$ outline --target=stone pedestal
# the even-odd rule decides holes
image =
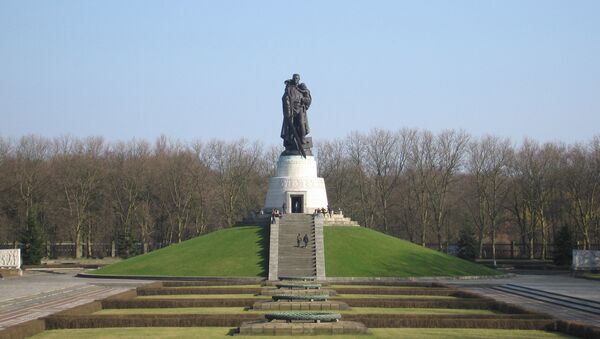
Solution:
[[[21,260],[20,249],[4,249],[0,251],[0,277],[17,276],[22,275],[21,264]]]
[[[268,210],[275,209],[281,210],[285,203],[285,213],[301,213],[312,214],[316,209],[327,208],[328,204],[324,180],[317,176],[317,165],[313,156],[308,156],[304,158],[298,155],[283,155],[278,158],[276,176],[270,179],[264,208]]]

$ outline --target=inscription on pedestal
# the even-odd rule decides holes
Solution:
[[[322,180],[319,178],[280,178],[280,187],[286,190],[303,188],[306,189],[317,188],[321,188],[322,184]]]

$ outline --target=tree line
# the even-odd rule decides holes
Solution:
[[[163,137],[158,138],[153,145],[145,141],[136,141],[107,143],[101,137],[76,138],[68,136],[50,139],[32,135],[15,140],[0,139],[0,242],[17,243],[32,213],[39,222],[45,241],[49,243],[74,242],[77,256],[94,256],[92,244],[116,242],[121,256],[130,256],[136,242],[143,244],[141,252],[146,252],[150,243],[164,245],[179,242],[218,228],[231,226],[249,211],[261,205],[266,191],[265,182],[273,170],[274,157],[259,144],[242,139],[232,142],[217,141],[185,143]]]
[[[434,243],[441,250],[456,242],[460,231],[472,233],[478,244],[478,254],[482,255],[484,244],[515,241],[526,245],[529,256],[533,258],[535,246],[540,246],[544,258],[558,233],[565,230],[584,250],[600,242],[600,135],[583,144],[541,143],[526,138],[517,145],[507,139],[494,136],[474,137],[462,131],[450,130],[434,133],[425,130],[405,129],[397,131],[374,129],[368,132],[354,132],[343,138],[323,141],[316,146],[319,174],[325,179],[330,206],[343,211],[362,225],[423,245]],[[134,244],[141,244],[140,252],[148,251],[150,246],[171,244],[214,230],[235,225],[250,212],[260,209],[264,201],[268,180],[273,174],[280,149],[242,139],[228,142],[219,140],[184,142],[162,136],[152,143],[142,140],[123,142],[107,142],[101,137],[78,138],[69,136],[51,138],[29,135],[18,139],[0,138],[0,243],[17,245],[21,234],[36,220],[46,243],[72,242],[76,246],[75,257],[94,256],[94,244],[116,243],[122,256],[134,254]]]
[[[439,249],[448,248],[449,243],[455,242],[462,228],[469,228],[478,242],[478,257],[482,256],[484,243],[490,243],[494,253],[497,241],[507,242],[514,241],[525,245],[529,257],[533,259],[536,246],[541,249],[540,258],[549,257],[549,246],[563,227],[582,250],[600,242],[600,135],[585,143],[567,144],[558,142],[542,143],[526,138],[517,146],[508,139],[494,136],[473,137],[463,131],[447,130],[437,133],[422,130],[404,129],[397,131],[374,129],[367,133],[355,132],[344,138],[321,143],[319,150],[319,171],[326,179],[329,201],[348,210],[361,224],[420,244],[435,243]]]

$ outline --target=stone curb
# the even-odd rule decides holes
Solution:
[[[515,277],[515,273],[509,273],[505,274],[492,276],[451,276],[429,277],[326,277],[324,281],[329,282],[408,282],[413,281],[417,282],[422,281],[464,280],[480,280],[503,279]],[[88,273],[78,273],[76,277],[89,278],[116,279],[149,280],[169,281],[213,281],[217,282],[222,281],[258,282],[266,281],[267,277],[222,277],[200,276],[183,277],[177,276],[172,277],[164,276],[146,276],[124,275],[107,275]]]
[[[410,282],[433,281],[456,280],[481,280],[502,279],[511,278],[517,275],[512,273],[505,274],[492,276],[451,276],[429,277],[327,277],[324,281],[331,282],[338,282],[336,283],[345,282]]]
[[[249,282],[256,283],[265,281],[267,279],[264,277],[222,277],[200,276],[192,276],[188,277],[178,276],[150,276],[128,275],[108,275],[88,273],[80,273],[75,276],[83,278],[117,279],[146,280],[171,281],[207,281],[224,282],[228,281],[245,282]]]

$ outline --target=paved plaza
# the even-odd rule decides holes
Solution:
[[[79,278],[75,276],[80,270],[58,270],[53,273],[40,271],[25,271],[22,277],[7,278],[0,281],[0,329],[9,326],[41,317],[125,291],[150,282],[142,280],[100,279]],[[518,275],[513,278],[473,280],[451,280],[442,282],[459,288],[513,304],[521,306],[532,311],[545,313],[561,319],[577,321],[593,325],[600,326],[600,315],[579,311],[497,290],[496,287],[511,284],[584,299],[600,302],[600,281],[596,281],[574,278],[565,273],[564,275]]]
[[[0,329],[30,320],[38,318],[80,305],[132,289],[150,281],[111,279],[100,279],[78,278],[74,276],[81,270],[67,269],[65,270],[56,270],[52,272],[36,271],[25,271],[22,277],[7,278],[0,280]]]
[[[510,284],[559,294],[593,301],[600,302],[600,281],[574,278],[567,273],[559,275],[535,275],[531,274],[525,275],[520,275],[510,278],[482,280],[446,281],[447,284],[472,292],[512,304],[518,305],[526,309],[537,312],[545,313],[560,319],[580,322],[596,326],[600,326],[600,314],[594,314],[542,301],[513,294],[506,291],[500,291],[494,288],[505,286]]]

